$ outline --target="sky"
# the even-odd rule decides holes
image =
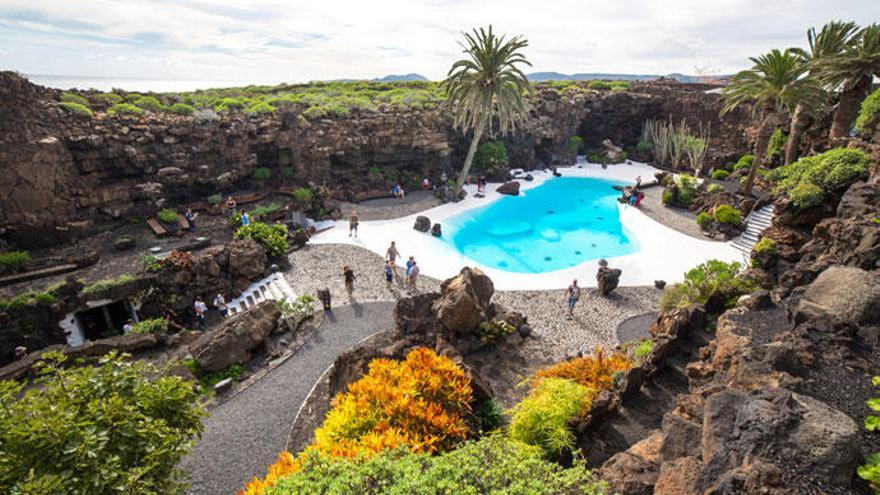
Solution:
[[[530,43],[525,52],[535,71],[578,72],[724,74],[748,67],[748,58],[776,47],[804,46],[806,29],[834,19],[853,20],[860,24],[880,21],[880,0],[469,0],[314,0],[306,1],[243,0],[0,0],[0,69],[32,74],[105,77],[257,82],[291,82],[343,78],[370,78],[393,74],[417,72],[435,80],[443,78],[452,62],[461,55],[461,31],[492,23],[497,32],[524,35]]]

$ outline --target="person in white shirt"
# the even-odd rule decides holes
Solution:
[[[222,293],[218,293],[215,297],[213,303],[223,317],[226,317],[228,313],[228,308],[224,297]]]
[[[196,314],[196,326],[200,329],[204,329],[204,325],[208,308],[202,299],[197,297],[194,302],[193,307]]]

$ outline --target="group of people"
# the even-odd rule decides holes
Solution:
[[[420,272],[420,268],[414,256],[409,256],[405,264],[405,272],[402,279],[398,271],[397,261],[401,256],[393,240],[386,251],[383,270],[385,278],[386,286],[389,290],[393,290],[395,280],[402,281],[408,291],[413,292],[417,292],[418,288],[418,279]],[[353,299],[354,287],[357,277],[350,265],[344,265],[342,268],[342,273],[345,289],[349,299]]]
[[[641,176],[637,176],[635,180],[634,186],[624,188],[623,193],[623,197],[620,201],[635,207],[639,206],[645,195],[640,189],[641,185]]]

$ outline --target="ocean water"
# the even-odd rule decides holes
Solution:
[[[617,182],[598,179],[565,177],[550,179],[540,186],[523,192],[518,197],[506,196],[486,206],[461,213],[444,222],[444,238],[461,253],[482,264],[506,271],[522,273],[542,273],[566,269],[590,260],[631,254],[639,249],[637,241],[629,235],[620,222],[616,199],[620,193],[612,188]]]

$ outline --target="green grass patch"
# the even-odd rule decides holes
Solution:
[[[58,105],[64,109],[68,112],[77,115],[87,117],[91,117],[93,114],[92,110],[86,106],[78,103],[70,102],[62,102]]]
[[[167,224],[177,223],[178,219],[178,215],[176,211],[168,208],[165,208],[158,211],[157,216],[159,220]]]
[[[21,269],[30,262],[32,258],[27,251],[9,251],[0,253],[0,269],[11,271],[17,271]]]
[[[115,287],[129,283],[135,280],[135,276],[128,274],[122,274],[117,277],[113,278],[104,279],[97,281],[85,286],[81,291],[82,296],[96,293]]]

